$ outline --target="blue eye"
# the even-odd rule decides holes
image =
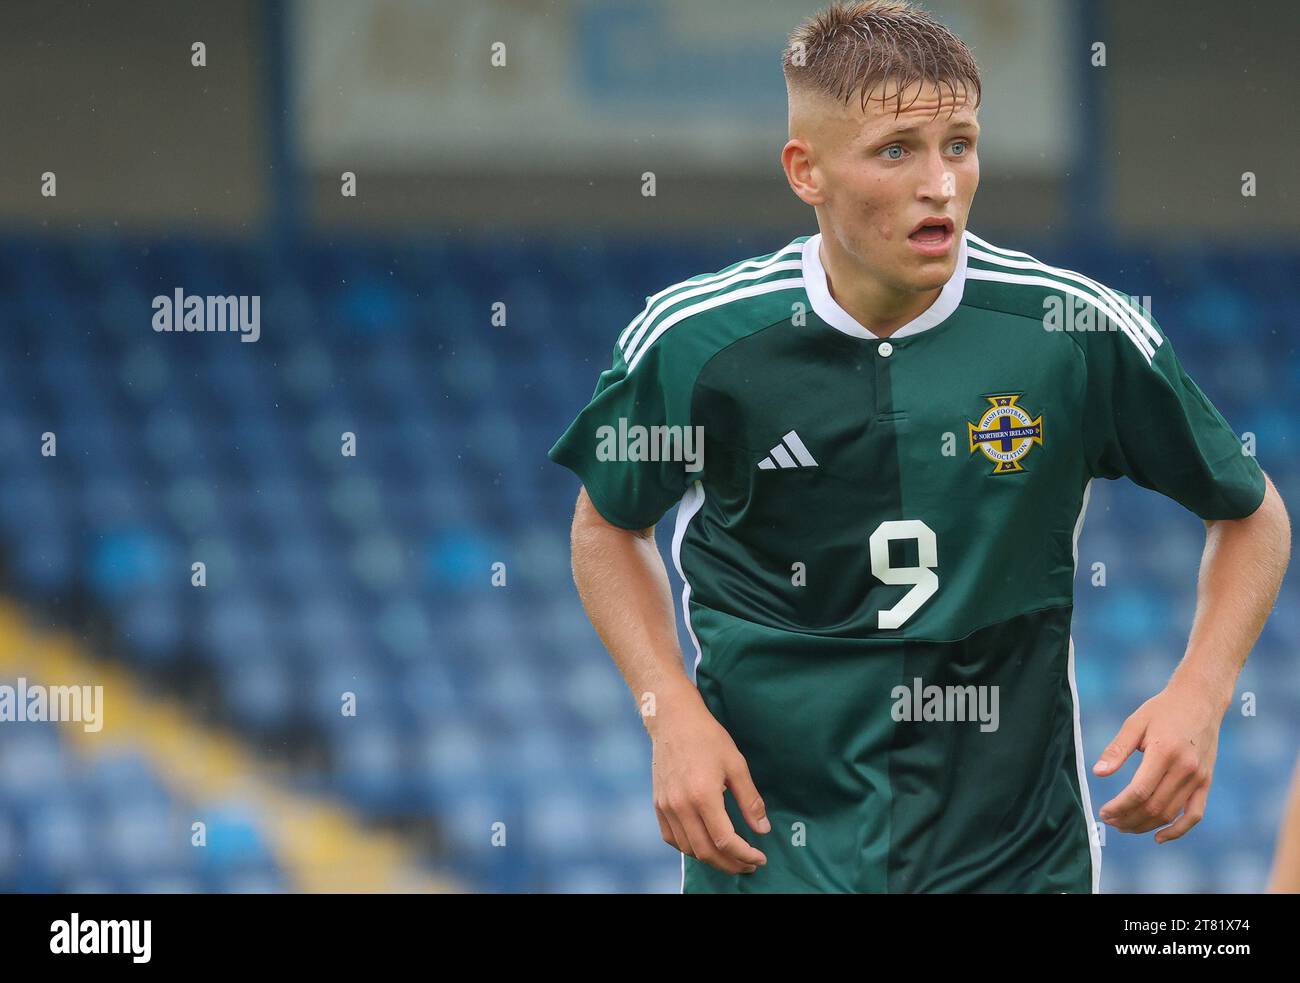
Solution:
[[[899,151],[899,156],[890,156],[886,159],[897,160],[901,159],[902,147],[898,145],[893,145],[881,151],[882,154],[888,155],[893,151]]]
[[[963,151],[956,155],[960,156],[964,155],[965,149],[968,148],[968,144],[965,140],[954,142],[953,147],[957,147],[959,146],[963,147]]]

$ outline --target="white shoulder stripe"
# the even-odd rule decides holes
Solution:
[[[968,267],[967,277],[973,279],[1041,286],[1063,291],[1079,298],[1095,306],[1117,323],[1150,365],[1155,352],[1148,340],[1144,337],[1113,308],[1106,302],[1091,294],[1085,293],[1077,288],[1065,283],[1043,277],[1012,274],[980,269],[975,267]]]
[[[1109,287],[1082,274],[1043,263],[1029,254],[994,246],[968,231],[967,236],[975,244],[987,251],[975,250],[972,254],[983,260],[1013,267],[1034,268],[1091,287],[1110,300],[1136,322],[1149,338],[1153,347],[1159,347],[1163,339],[1143,313],[1128,300]]]
[[[631,337],[623,351],[624,357],[630,365],[643,338],[653,322],[669,308],[689,298],[715,292],[743,281],[758,279],[780,271],[802,269],[802,260],[793,260],[766,266],[745,272],[738,272],[718,282],[703,284],[692,289],[683,291],[663,300]],[[656,337],[657,333],[650,336]]]
[[[1056,274],[1087,286],[1096,285],[1103,296],[1095,299],[1095,305],[1116,320],[1136,343],[1151,355],[1162,340],[1152,329],[1148,332],[1153,339],[1154,343],[1146,341],[1137,322],[1145,320],[1128,302],[1081,276],[1065,270],[1058,270],[1033,261],[1018,261],[995,256],[977,249],[971,249],[970,255],[974,258],[1004,266]]]
[[[770,257],[763,259],[745,261],[735,268],[713,274],[698,280],[688,280],[670,285],[647,299],[646,307],[622,332],[617,343],[618,348],[622,350],[629,336],[650,314],[651,310],[659,301],[680,288],[695,285],[713,284],[723,286],[720,282],[740,272],[751,269],[762,269],[771,267],[785,257],[802,255],[802,243],[791,243]]]
[[[658,338],[675,324],[695,314],[740,300],[780,290],[795,289],[802,289],[804,285],[803,277],[791,277],[754,285],[725,293],[677,311],[660,321],[645,341],[627,361],[627,372],[630,373]]]

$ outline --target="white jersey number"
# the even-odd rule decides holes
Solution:
[[[938,590],[939,582],[934,569],[937,565],[937,542],[935,533],[920,519],[885,521],[875,530],[869,539],[872,574],[883,583],[894,585],[914,585],[893,607],[878,612],[878,628],[883,629],[898,629]],[[918,548],[918,566],[896,567],[890,565],[889,546],[891,541],[916,540]]]

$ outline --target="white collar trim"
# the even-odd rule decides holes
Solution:
[[[824,321],[837,330],[854,337],[874,340],[879,337],[858,322],[835,301],[828,288],[826,274],[818,254],[823,235],[816,233],[805,242],[802,253],[802,266],[805,288],[814,312]],[[964,233],[960,242],[955,271],[931,306],[888,336],[892,339],[914,335],[940,324],[956,311],[963,297],[967,266],[967,241]]]

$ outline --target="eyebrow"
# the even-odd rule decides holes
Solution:
[[[912,125],[896,128],[878,136],[877,139],[885,139],[915,133],[925,124],[912,124]],[[950,123],[948,130],[965,129],[978,130],[978,123],[974,120],[961,120]]]

